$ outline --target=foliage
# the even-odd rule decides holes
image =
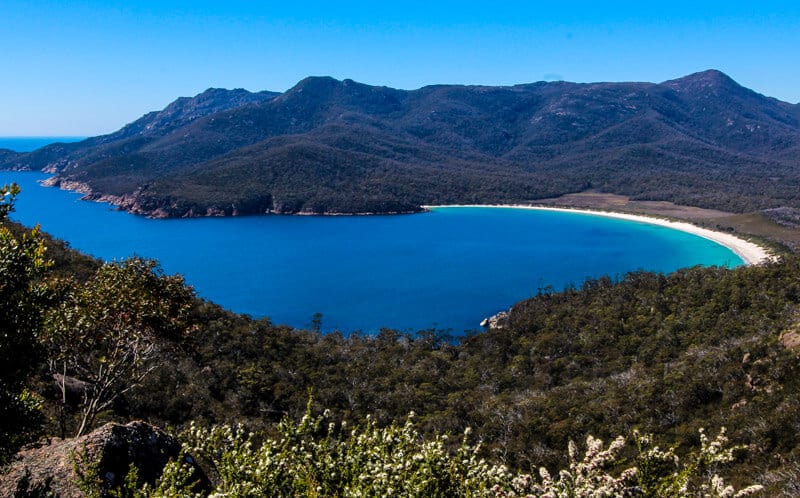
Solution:
[[[103,479],[100,475],[99,470],[99,461],[95,461],[89,456],[89,452],[85,444],[70,454],[70,456],[73,470],[75,477],[73,482],[86,498],[101,498],[103,490]]]
[[[718,476],[718,466],[729,463],[736,448],[727,447],[723,432],[712,441],[703,439],[701,448],[684,457],[685,465],[671,448],[665,452],[650,446],[651,436],[638,436],[639,450],[633,459],[639,467],[627,467],[622,452],[626,445],[624,437],[618,437],[606,448],[599,439],[588,436],[584,455],[580,455],[574,442],[569,442],[569,466],[553,476],[544,468],[539,469],[539,477],[511,472],[503,465],[491,464],[480,457],[480,444],[469,443],[470,431],[466,430],[459,446],[452,450],[446,435],[427,437],[420,433],[410,415],[404,424],[379,428],[373,419],[367,418],[364,424],[351,429],[345,424],[338,426],[326,419],[327,413],[314,418],[308,411],[298,423],[286,418],[279,424],[276,436],[249,433],[241,427],[221,426],[206,428],[193,424],[183,433],[184,451],[197,456],[213,470],[216,483],[210,495],[219,497],[310,496],[370,497],[374,496],[419,497],[489,496],[509,498],[519,496],[553,497],[678,497],[699,496],[724,498],[751,496],[761,491],[760,485],[749,486],[737,492]],[[191,491],[190,468],[182,458],[169,464],[155,484],[138,485],[134,468],[124,485],[113,492],[114,496],[145,497],[202,496]],[[659,484],[658,490],[648,486],[653,481]]]
[[[487,492],[505,477],[505,468],[490,465],[477,455],[477,448],[463,444],[455,455],[450,455],[445,448],[447,437],[442,435],[426,442],[414,428],[410,417],[405,424],[378,428],[373,420],[367,419],[365,425],[348,431],[346,425],[336,435],[334,426],[323,427],[324,417],[313,418],[307,414],[298,424],[286,419],[278,426],[278,438],[267,437],[259,446],[253,443],[254,436],[236,428],[225,426],[207,429],[192,425],[184,436],[187,440],[187,452],[198,455],[213,463],[219,481],[215,492],[227,496],[458,496],[469,490]]]
[[[19,194],[21,190],[19,186],[15,184],[5,185],[0,189],[0,220],[5,220],[10,212],[13,211],[13,205],[15,197]]]
[[[794,413],[800,406],[800,362],[778,340],[782,332],[794,326],[800,301],[800,261],[789,255],[779,264],[735,269],[691,268],[667,276],[640,271],[615,280],[608,278],[589,280],[582,287],[542,294],[515,306],[504,329],[487,331],[453,341],[426,330],[419,335],[386,330],[375,336],[330,334],[322,335],[231,314],[207,303],[196,308],[194,321],[203,325],[183,342],[183,353],[170,353],[163,361],[173,366],[146,379],[146,395],[127,395],[129,413],[175,424],[198,418],[209,422],[246,423],[260,431],[287,414],[299,418],[305,411],[307,388],[314,389],[316,402],[351,420],[370,415],[382,426],[402,419],[409,411],[417,411],[419,428],[426,434],[461,433],[468,425],[483,439],[482,456],[519,468],[543,465],[552,470],[567,464],[561,449],[571,440],[590,433],[606,440],[639,428],[642,432],[659,434],[680,455],[692,444],[699,445],[698,428],[727,426],[732,441],[752,447],[747,458],[736,460],[732,484],[739,486],[744,476],[773,476],[771,495],[793,487],[792,474],[780,471],[785,461],[800,446]]]
[[[719,474],[720,469],[735,460],[734,453],[747,449],[743,445],[729,446],[724,426],[714,439],[710,441],[702,427],[699,431],[701,447],[696,451],[689,454],[683,459],[685,463],[681,464],[673,446],[665,451],[653,445],[653,435],[642,435],[635,431],[634,435],[636,439],[639,454],[636,458],[638,487],[643,496],[662,497],[702,496],[735,497],[751,496],[763,490],[762,485],[750,485],[736,492],[733,486],[727,485]]]
[[[45,257],[45,249],[38,228],[16,237],[5,225],[5,217],[13,208],[14,197],[20,192],[16,185],[0,187],[0,464],[4,463],[9,454],[33,435],[41,424],[38,397],[26,390],[25,384],[39,361],[40,351],[37,335],[41,324],[41,310],[48,297],[47,289],[36,280],[51,264]]]
[[[156,366],[155,361],[159,338],[175,338],[187,331],[186,315],[194,302],[194,296],[181,277],[164,275],[155,262],[138,258],[133,258],[121,262],[103,265],[85,284],[68,286],[61,302],[48,313],[46,323],[46,339],[50,353],[50,366],[52,373],[59,375],[62,399],[66,399],[67,381],[70,376],[82,381],[82,419],[76,431],[78,436],[91,429],[97,414],[113,405],[115,400],[139,384]]]

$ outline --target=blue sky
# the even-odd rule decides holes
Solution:
[[[721,69],[744,86],[791,103],[800,102],[800,2],[687,2],[679,0],[668,2],[453,2],[449,1],[365,2],[244,2],[236,0],[207,1],[75,1],[1,0],[0,19],[0,136],[39,135],[95,135],[110,132],[152,110],[160,109],[179,96],[191,96],[211,87],[284,91],[304,77],[318,74],[407,89],[438,83],[505,85],[555,79],[574,81],[662,81],[709,68]]]

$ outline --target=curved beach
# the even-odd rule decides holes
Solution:
[[[650,216],[607,211],[539,206],[521,205],[479,205],[454,205],[422,206],[426,209],[441,207],[510,208],[574,213],[614,218],[656,225],[682,231],[708,239],[728,248],[741,258],[746,265],[756,265],[776,260],[776,257],[763,247],[734,235],[699,227],[688,222],[676,221]]]

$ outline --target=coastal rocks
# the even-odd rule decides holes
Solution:
[[[155,200],[142,194],[148,186],[141,187],[131,194],[121,195],[103,194],[96,192],[86,183],[66,179],[57,175],[40,182],[43,186],[59,188],[84,194],[81,200],[104,202],[115,206],[119,209],[135,214],[153,218],[190,217],[196,216],[193,207],[184,207],[169,199]]]
[[[223,204],[185,201],[175,197],[159,195],[148,183],[129,194],[118,195],[97,193],[88,183],[64,178],[58,174],[41,182],[42,186],[55,187],[84,194],[82,200],[108,203],[120,210],[150,218],[232,217],[240,216],[271,214],[296,215],[363,215],[386,214],[409,214],[423,212],[423,207],[407,204],[368,204],[363,206],[347,206],[318,204],[295,198],[279,199],[271,194],[264,194],[240,198],[235,203]]]
[[[67,180],[57,176],[53,176],[42,181],[41,184],[48,187],[57,187],[63,190],[68,190],[84,194],[84,196],[88,196],[93,195],[93,193],[89,186],[81,182]]]
[[[49,487],[54,495],[66,498],[79,497],[86,495],[76,483],[79,478],[76,467],[84,472],[92,465],[96,465],[96,474],[100,478],[101,496],[107,496],[110,489],[123,483],[131,465],[136,466],[141,481],[153,483],[158,477],[168,462],[179,457],[181,446],[179,442],[158,428],[141,421],[135,421],[127,424],[110,423],[85,436],[68,440],[54,439],[43,445],[23,449],[0,477],[0,496],[15,496],[20,482],[27,483],[28,489]],[[198,482],[199,489],[208,489],[210,484],[206,476],[189,456],[185,460],[195,468],[191,480]]]
[[[510,310],[500,312],[490,317],[486,318],[480,322],[480,326],[485,328],[492,329],[502,329],[506,327],[508,322]]]

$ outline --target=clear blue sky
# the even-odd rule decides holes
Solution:
[[[795,104],[800,100],[800,1],[655,2],[503,1],[470,3],[465,1],[346,2],[324,1],[243,2],[236,0],[202,1],[79,1],[1,0],[0,5],[0,136],[31,135],[93,135],[110,132],[152,110],[160,109],[179,96],[191,96],[209,87],[284,91],[307,75],[325,75],[406,89],[437,83],[505,85],[555,79],[583,82],[598,81],[662,81],[709,68],[721,69],[746,87]]]

